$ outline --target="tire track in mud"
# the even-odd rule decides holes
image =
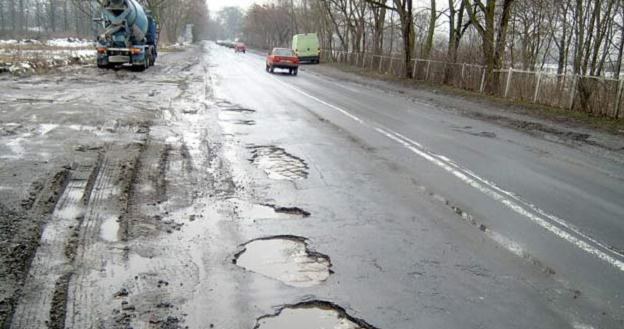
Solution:
[[[144,147],[142,143],[134,143],[121,148],[113,147],[108,149],[99,172],[95,180],[93,190],[78,232],[78,236],[74,262],[74,272],[67,285],[66,298],[67,302],[65,324],[65,328],[90,328],[98,325],[99,320],[111,314],[112,308],[108,297],[104,292],[111,289],[106,279],[110,272],[110,264],[123,264],[126,250],[123,246],[125,209],[131,197],[133,183],[136,179],[136,172],[140,165],[140,156]]]
[[[9,328],[13,316],[24,289],[29,271],[38,249],[40,240],[46,223],[50,218],[69,182],[71,167],[65,166],[47,181],[42,179],[33,183],[27,195],[27,199],[23,199],[20,203],[22,211],[13,211],[0,201],[0,215],[2,220],[0,224],[0,248],[7,251],[7,255],[2,255],[0,271],[0,277],[4,278],[0,288],[0,328]]]
[[[59,305],[53,305],[57,291],[58,282],[71,271],[70,263],[65,256],[66,244],[71,238],[73,228],[83,211],[83,199],[87,192],[89,177],[93,168],[97,168],[97,164],[79,166],[70,175],[69,180],[62,193],[53,211],[49,222],[44,229],[40,242],[40,246],[37,250],[31,265],[27,280],[24,286],[21,297],[13,315],[12,322],[10,328],[29,328],[62,327],[62,319],[56,319],[55,323],[50,322],[50,314]]]

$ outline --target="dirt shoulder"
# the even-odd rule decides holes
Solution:
[[[592,116],[586,113],[582,113],[532,104],[521,103],[471,92],[446,86],[434,85],[420,81],[397,78],[372,72],[356,67],[337,64],[324,64],[320,65],[307,65],[302,69],[307,72],[382,90],[386,92],[409,98],[416,103],[426,103],[440,110],[449,111],[469,117],[490,122],[527,133],[535,136],[539,136],[575,146],[586,146],[592,148],[599,148],[611,152],[624,153],[624,121]]]

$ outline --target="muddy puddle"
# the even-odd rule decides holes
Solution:
[[[252,156],[250,160],[254,165],[263,170],[267,174],[269,178],[279,180],[299,180],[307,178],[308,174],[308,166],[304,160],[286,152],[283,148],[272,146],[256,146],[250,148],[252,151]]]
[[[369,329],[375,328],[363,321],[353,318],[346,313],[344,309],[327,302],[308,302],[292,306],[288,306],[282,309],[276,314],[262,317],[258,320],[254,329],[290,329],[294,328],[303,329]]]
[[[298,287],[308,287],[317,285],[328,279],[329,275],[332,273],[330,269],[331,263],[328,256],[309,250],[304,238],[289,236],[277,236],[254,240],[245,244],[242,250],[235,256],[234,263],[250,271],[255,272],[280,281],[288,285]]]
[[[116,242],[119,240],[118,236],[119,226],[118,218],[111,216],[103,220],[100,230],[100,237],[104,240],[110,242]]]

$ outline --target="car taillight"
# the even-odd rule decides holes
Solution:
[[[130,51],[132,55],[136,55],[140,54],[142,50],[139,48],[130,48]]]
[[[102,47],[98,47],[97,50],[98,53],[102,54],[106,53],[106,48]]]

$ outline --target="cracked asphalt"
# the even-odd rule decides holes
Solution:
[[[583,133],[583,138],[562,124],[531,123],[529,118],[491,116],[492,107],[449,95],[422,91],[417,95],[320,65],[303,66],[298,77],[265,73],[262,55],[236,53],[208,42],[163,55],[155,67],[143,73],[98,70],[88,66],[30,78],[0,78],[0,247],[0,328],[266,328],[624,328],[624,158],[622,137]]]

